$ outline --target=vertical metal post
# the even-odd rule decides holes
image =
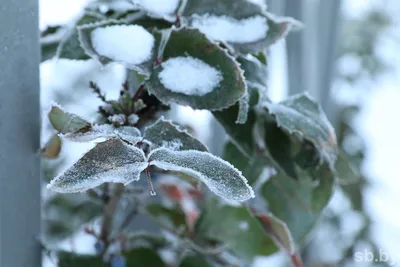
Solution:
[[[34,0],[17,1],[13,0],[1,0],[0,9],[0,143],[0,267],[41,267],[41,255],[40,246],[36,238],[40,236],[40,158],[38,154],[40,134],[39,74],[39,60],[38,1]]]

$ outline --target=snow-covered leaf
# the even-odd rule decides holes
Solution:
[[[274,242],[264,230],[260,222],[244,207],[237,207],[219,204],[217,199],[210,198],[207,202],[196,226],[196,233],[203,237],[213,241],[218,241],[227,246],[228,249],[232,251],[243,260],[250,262],[257,256],[265,256],[270,255],[278,251],[278,249]]]
[[[45,158],[51,158],[49,159],[57,158],[61,150],[61,144],[62,146],[61,138],[57,135],[59,134],[54,134],[48,141],[41,150],[41,156]]]
[[[144,138],[152,143],[151,148],[154,149],[159,147],[163,147],[168,148],[174,150],[192,150],[207,151],[207,148],[203,144],[193,137],[184,129],[180,129],[178,125],[174,125],[171,121],[166,120],[162,117],[153,124],[147,127],[144,132]]]
[[[93,58],[104,64],[111,62],[118,62],[123,64],[128,68],[138,71],[144,74],[149,74],[153,52],[155,45],[155,37],[143,27],[139,25],[126,25],[123,21],[111,20],[109,21],[104,21],[99,23],[82,25],[78,27],[79,37],[82,46],[87,54]]]
[[[62,40],[57,49],[56,57],[77,60],[86,60],[91,58],[88,56],[80,45],[78,30],[74,26],[70,31]],[[97,14],[91,13],[85,13],[77,22],[76,26],[84,25],[85,24],[98,22],[104,19],[103,17]]]
[[[286,223],[291,233],[294,240],[297,244],[304,242],[307,235],[312,229],[317,221],[321,211],[327,204],[332,196],[334,183],[334,176],[327,164],[325,163],[316,170],[305,171],[299,173],[299,180],[295,180],[288,176],[283,172],[279,172],[269,180],[262,188],[262,195],[267,201],[270,212],[277,217]]]
[[[111,138],[118,137],[128,142],[133,145],[142,140],[141,133],[137,128],[129,126],[123,126],[116,128],[111,125],[105,124],[103,125],[93,125],[91,130],[83,133],[70,133],[62,136],[65,138],[72,141],[79,142],[87,142],[101,138],[109,139]]]
[[[137,4],[139,7],[149,13],[150,16],[155,17],[163,18],[172,21],[175,19],[175,14],[178,8],[180,1],[181,0],[165,0],[161,1],[157,0],[133,0],[133,3]]]
[[[268,70],[266,65],[265,65],[258,59],[250,55],[246,56],[239,56],[237,59],[240,64],[240,68],[244,70],[244,74],[246,81],[247,86],[257,88],[262,96],[266,95],[267,91]]]
[[[106,182],[120,183],[127,184],[133,181],[139,180],[140,174],[148,165],[143,151],[133,146],[129,145],[118,139],[111,139],[104,142],[98,143],[94,148],[84,155],[81,159],[65,172],[52,180],[48,186],[49,189],[62,193],[66,193],[81,192],[98,186]]]
[[[63,134],[89,131],[91,128],[91,124],[87,121],[77,115],[67,112],[63,110],[57,105],[53,105],[48,115],[50,122],[54,129],[58,130],[59,132]]]
[[[227,200],[240,201],[244,201],[254,197],[254,193],[252,189],[248,184],[247,181],[238,170],[229,163],[209,153],[192,150],[178,151],[174,151],[164,148],[159,148],[151,152],[148,157],[150,164],[165,170],[175,171],[184,173],[194,177],[205,183],[213,193]]]
[[[261,107],[267,109],[269,113],[275,117],[278,126],[291,135],[293,135],[302,140],[310,142],[317,150],[320,165],[324,161],[328,162],[329,166],[333,171],[338,151],[337,142],[335,132],[319,104],[314,101],[306,92],[305,94],[295,95],[284,101],[279,103],[273,103],[266,101],[261,104]]]
[[[300,23],[290,18],[279,18],[268,13],[260,6],[245,0],[238,0],[234,2],[227,0],[223,0],[217,2],[210,0],[189,0],[183,12],[184,16],[188,17],[189,25],[198,29],[212,39],[216,41],[220,41],[228,44],[237,51],[243,54],[252,53],[256,53],[262,51],[267,47],[286,35],[293,26],[300,27]]]
[[[243,74],[236,61],[225,51],[196,29],[186,28],[172,29],[172,30],[162,54],[162,63],[155,66],[152,74],[147,84],[149,92],[154,95],[162,101],[166,103],[174,102],[182,105],[186,105],[196,109],[220,110],[229,107],[239,100],[246,93],[246,87]]]

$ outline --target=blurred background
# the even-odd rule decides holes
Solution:
[[[400,266],[400,221],[397,206],[400,201],[400,181],[398,177],[397,154],[400,144],[400,125],[399,121],[400,109],[400,23],[398,18],[400,13],[400,1],[393,0],[270,0],[265,3],[261,0],[250,0],[262,4],[267,4],[270,12],[293,17],[305,23],[305,28],[300,32],[291,33],[288,38],[277,43],[270,49],[269,80],[269,93],[272,101],[279,101],[294,93],[308,91],[320,102],[336,129],[341,144],[356,166],[360,167],[360,183],[340,187],[324,212],[323,217],[308,245],[302,252],[306,266]],[[41,105],[44,116],[53,100],[62,105],[68,110],[87,118],[94,117],[101,102],[88,89],[89,80],[95,81],[105,92],[108,99],[117,99],[120,86],[126,77],[123,68],[117,65],[101,67],[94,61],[74,61],[60,59],[41,62]],[[222,152],[223,131],[208,112],[179,107],[172,110],[174,116],[183,124],[192,128],[198,138],[212,147],[217,155]],[[40,0],[40,28],[42,32],[48,27],[68,23],[77,18],[88,0]],[[45,163],[47,179],[53,177],[55,172],[67,168],[92,146],[79,144],[65,143],[60,160]],[[82,252],[93,252],[93,239],[78,232],[74,240],[62,240],[62,246],[71,247]],[[282,254],[272,258],[255,260],[254,266],[284,266]],[[376,256],[387,254],[390,260],[356,261],[356,252],[363,253],[371,252]],[[52,134],[47,119],[43,117],[42,141],[46,141]],[[53,266],[47,260],[44,266]],[[42,192],[46,199],[48,193]],[[45,213],[46,218],[53,216]]]

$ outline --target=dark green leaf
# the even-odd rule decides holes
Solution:
[[[94,148],[84,155],[81,159],[65,172],[52,180],[48,186],[48,188],[58,192],[65,193],[81,192],[98,186],[105,182],[110,182],[127,184],[133,181],[139,180],[140,174],[148,165],[143,151],[133,146],[129,145],[118,139],[111,139],[104,142],[98,143]]]
[[[61,251],[57,253],[58,257],[58,267],[106,267],[107,265],[103,261],[101,256],[98,256],[86,255],[70,253],[70,252]]]
[[[59,44],[58,42],[42,42],[41,45],[41,62],[51,59],[56,55]]]
[[[278,251],[278,249],[271,238],[267,234],[260,223],[246,208],[229,206],[220,204],[217,199],[210,199],[207,203],[196,225],[196,231],[200,236],[214,241],[218,241],[226,245],[228,249],[232,251],[238,256],[251,263],[255,256],[263,256],[270,255]]]
[[[171,121],[167,121],[162,117],[153,124],[147,127],[144,132],[144,138],[152,143],[151,148],[154,149],[160,147],[164,147],[176,150],[192,150],[207,151],[207,148],[203,144],[193,137],[185,130],[178,127],[180,126],[174,125]]]
[[[175,171],[187,174],[198,179],[206,184],[212,192],[221,197],[229,200],[240,201],[244,201],[254,197],[254,193],[247,181],[238,170],[229,163],[209,153],[192,150],[180,151],[174,151],[164,148],[160,148],[152,151],[149,155],[149,163],[165,170]]]
[[[239,100],[246,92],[245,81],[242,72],[234,58],[233,58],[215,43],[211,41],[196,29],[186,28],[181,28],[172,30],[168,41],[163,52],[162,64],[156,65],[148,83],[148,90],[163,102],[168,103],[174,102],[182,105],[186,105],[196,109],[220,110],[229,107]],[[198,84],[193,83],[197,77],[192,77],[184,72],[176,73],[176,85],[167,84],[168,88],[165,87],[166,81],[160,78],[172,71],[171,67],[177,60],[185,62],[190,66],[195,63],[204,67],[216,78],[212,81],[208,80],[201,80],[200,82],[204,83],[204,90],[197,88]],[[185,84],[185,88],[180,88],[180,84]]]
[[[179,267],[213,267],[213,266],[203,255],[197,254],[193,254],[191,255],[185,256],[183,260],[180,262]]]
[[[185,229],[186,225],[185,215],[183,212],[180,208],[168,208],[159,204],[148,204],[146,207],[147,212],[160,224],[168,229],[181,229],[183,226]]]
[[[50,122],[54,129],[58,130],[59,132],[63,134],[80,132],[81,131],[86,131],[91,129],[91,124],[77,115],[63,111],[60,107],[53,105],[48,115]]]
[[[161,260],[160,256],[153,250],[149,248],[147,248],[141,247],[143,248],[138,248],[130,251],[124,252],[123,255],[126,259],[127,263],[126,267],[142,267],[140,266],[147,267],[166,267],[165,263]]]
[[[297,181],[288,176],[284,173],[280,172],[269,180],[262,188],[262,195],[267,200],[269,209],[273,214],[286,223],[296,243],[300,243],[305,241],[306,236],[313,227],[317,221],[321,211],[327,204],[332,195],[334,182],[334,176],[327,164],[324,164],[317,169],[307,172],[301,172]]]
[[[302,140],[310,142],[317,150],[320,165],[324,161],[328,163],[330,168],[333,170],[338,152],[336,137],[334,130],[318,103],[316,103],[307,93],[305,94],[295,95],[284,101],[277,104],[266,101],[261,104],[262,107],[268,110],[271,115],[275,116],[278,127],[286,131],[288,134],[293,135]]]

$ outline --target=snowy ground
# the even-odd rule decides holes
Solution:
[[[379,54],[393,66],[394,70],[383,77],[369,84],[370,92],[368,96],[353,95],[347,96],[353,100],[360,98],[365,102],[364,108],[356,121],[357,128],[367,143],[367,159],[364,165],[364,169],[371,179],[374,186],[367,192],[368,206],[374,216],[373,220],[375,224],[374,233],[383,251],[385,251],[400,264],[400,242],[400,222],[399,215],[396,211],[400,202],[400,196],[397,192],[400,188],[400,181],[397,171],[398,158],[397,154],[400,147],[400,125],[399,121],[400,107],[400,55],[395,43],[389,39],[384,39],[378,49]],[[47,26],[66,22],[79,13],[86,0],[40,0],[40,28],[43,29]],[[286,83],[285,61],[285,55],[282,42],[274,47],[274,54],[278,55],[272,59],[271,82],[277,90],[273,91],[271,96],[274,101],[284,98],[286,90]],[[41,65],[42,91],[42,105],[47,106],[50,102],[52,95],[48,93],[51,88],[60,88],[62,81],[55,78],[54,70],[62,71],[65,78],[73,72],[75,68],[59,66],[55,68],[55,63],[46,62]],[[383,5],[394,14],[400,12],[400,3],[395,0],[345,0],[344,10],[348,15],[359,16],[372,5],[376,4]],[[195,126],[199,126],[204,129],[208,122],[209,115],[204,112],[185,110],[183,120],[193,124],[193,118],[199,118]],[[105,76],[101,75],[97,76],[100,82],[106,83],[107,78],[112,77],[117,85],[122,77],[115,77],[115,73],[119,73],[117,68],[114,74],[112,71]],[[88,114],[88,110],[83,110],[80,106],[75,106],[72,111],[82,114]],[[206,139],[209,133],[200,131],[200,139]],[[259,260],[255,265],[260,266],[264,265],[265,261]],[[91,70],[91,66],[86,66],[81,69]],[[400,37],[398,33],[393,30],[393,35]],[[84,148],[77,153],[82,153],[88,148]],[[69,65],[62,62],[58,64]]]

